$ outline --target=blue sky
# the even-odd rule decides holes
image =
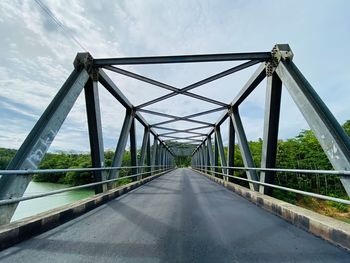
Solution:
[[[260,51],[270,51],[275,43],[289,43],[294,53],[294,61],[340,122],[350,119],[349,94],[350,72],[349,60],[350,34],[349,1],[190,1],[186,0],[170,1],[134,1],[65,1],[41,0],[94,57],[115,57]],[[1,0],[0,5],[0,54],[0,147],[18,148],[72,70],[72,63],[77,52],[84,51],[64,33],[40,8],[34,1]],[[125,68],[180,88],[210,75],[232,67],[235,63],[217,63],[176,65],[129,66]],[[89,151],[84,100],[83,94],[78,100],[52,145],[51,150]],[[100,87],[101,109],[105,149],[115,149],[124,115],[124,109]],[[264,81],[240,108],[248,139],[255,140],[262,136],[265,89]],[[254,67],[192,91],[227,103],[232,100],[253,71]],[[308,127],[287,93],[283,90],[280,132],[280,139],[290,138]],[[168,93],[158,88],[113,74],[109,74],[134,105]],[[180,96],[148,107],[178,116],[213,108],[211,104],[199,102],[188,97]],[[159,117],[144,115],[150,124],[164,119]],[[221,113],[217,113],[199,120],[215,121]],[[137,125],[138,143],[140,145],[142,127]],[[178,123],[173,126],[179,128],[189,127],[187,123]],[[222,127],[223,137],[226,142],[226,127]]]

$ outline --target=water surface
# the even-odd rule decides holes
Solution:
[[[94,191],[91,189],[80,189],[49,196],[20,202],[13,217],[11,221],[13,221],[37,214],[60,206],[68,204],[73,202],[93,195]],[[32,181],[28,186],[24,195],[25,196],[29,196],[34,194],[38,194],[51,191],[69,187],[68,185],[52,183],[34,182]]]

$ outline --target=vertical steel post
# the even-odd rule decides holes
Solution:
[[[137,152],[136,132],[135,119],[133,116],[132,119],[130,130],[130,149],[131,161],[131,165],[133,168],[131,169],[131,173],[132,175],[137,174]],[[133,181],[141,179],[133,177],[132,178]]]
[[[214,135],[214,154],[213,159],[215,168],[214,166],[214,172],[218,172],[218,168],[219,162],[218,164],[219,159],[218,146],[217,137],[218,136]],[[218,174],[214,173],[215,178],[216,177],[219,177]]]
[[[99,100],[98,84],[97,79],[98,77],[97,73],[93,76],[95,80],[89,79],[84,88],[85,92],[85,96],[87,116],[89,136],[92,167],[97,168],[104,167],[104,149],[102,132],[101,119]],[[103,171],[94,171],[94,181],[97,182],[103,181],[107,179],[107,174]],[[103,192],[107,190],[107,184],[95,186],[95,194]]]
[[[199,148],[200,165],[200,168],[203,173],[204,164],[203,151],[203,146],[202,144]]]
[[[227,174],[227,170],[226,165],[227,167],[226,157],[224,153],[224,147],[223,145],[221,133],[220,126],[216,126],[215,128],[215,132],[218,149],[221,162],[222,169],[222,173],[225,174]],[[226,180],[227,180],[227,177],[223,176],[223,179]]]
[[[159,142],[158,149],[157,158],[158,156],[157,160],[158,158],[158,166],[159,164],[158,170],[159,168],[161,172],[163,168],[162,165],[162,158],[163,146],[161,142]]]
[[[142,166],[144,166],[144,164],[146,157],[148,142],[150,135],[149,137],[150,129],[148,127],[144,127],[144,131],[142,143],[140,157],[139,164],[137,165]],[[140,167],[138,170],[139,173],[142,173],[145,169],[142,168],[144,167]]]
[[[209,153],[210,149],[209,151],[209,144],[207,140],[206,143],[206,148],[205,153],[207,161],[207,166],[206,170],[207,169],[206,173],[209,174],[210,174],[211,170],[211,166]]]
[[[146,170],[148,172],[146,176],[150,176],[152,161],[151,150],[150,133],[151,132],[148,132],[147,147],[146,151],[147,155],[146,162],[147,166],[148,166]]]
[[[211,174],[213,175],[213,167],[211,166],[214,166],[213,151],[211,136],[208,136],[207,140],[208,150],[209,159],[210,167]]]
[[[255,166],[249,147],[249,146],[245,133],[241,120],[239,113],[238,108],[233,109],[232,120],[236,132],[237,138],[241,153],[243,161],[245,167],[249,167],[254,168]],[[259,181],[259,178],[256,172],[256,171],[251,170],[247,170],[246,172],[247,176],[248,179],[253,180]],[[249,183],[250,189],[258,192],[259,188],[257,184]]]
[[[275,71],[272,75],[267,77],[267,85],[265,103],[264,129],[263,134],[262,156],[261,163],[261,168],[275,168],[276,164],[276,161],[278,138],[279,118],[281,101],[282,83]],[[268,172],[260,171],[260,181],[266,183],[273,184],[274,182],[275,172]],[[260,193],[271,195],[273,189],[262,185],[260,185],[259,189]]]
[[[151,169],[152,173],[151,174],[153,175],[155,168],[156,170],[155,166],[157,165],[157,139],[155,135],[154,137],[154,142],[152,148],[152,156]]]
[[[230,112],[228,122],[229,120],[229,128],[228,135],[229,133],[228,144],[228,156],[227,158],[229,167],[233,167],[234,165],[234,160],[235,142],[235,132],[232,120],[231,121],[232,116],[232,112]],[[228,174],[233,176],[234,174],[234,169],[230,168],[228,170]],[[230,178],[228,178],[229,180],[230,182]]]

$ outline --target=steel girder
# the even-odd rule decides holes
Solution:
[[[112,167],[120,167],[122,163],[123,157],[125,150],[126,145],[130,130],[133,122],[133,118],[132,113],[131,111],[127,109],[126,111],[124,120],[121,132],[120,133],[117,145],[114,156],[112,162]],[[109,179],[119,178],[119,170],[111,170],[109,174]],[[109,188],[113,188],[113,184],[109,184]]]
[[[137,160],[137,147],[136,134],[135,119],[133,116],[132,118],[130,130],[129,136],[130,142],[130,148],[131,162],[131,166],[135,166],[131,169],[131,174],[137,174],[137,170],[139,170],[135,167],[138,165]],[[135,181],[137,179],[134,177],[133,176],[133,181]],[[138,180],[141,177],[137,178]]]
[[[218,127],[215,127],[215,136],[217,144],[219,154],[221,162],[222,170],[222,172],[225,174],[227,174],[227,166],[226,157],[224,153],[224,148],[223,144],[222,139],[220,128],[220,126],[216,126]],[[225,180],[226,180],[225,176],[224,179]]]
[[[276,69],[277,74],[281,79],[289,93],[317,138],[333,167],[338,170],[350,170],[350,142],[349,138],[333,115],[309,83],[291,60],[289,58],[280,61]],[[341,176],[340,179],[349,197],[350,195],[350,177]]]
[[[93,59],[93,66],[98,67],[103,67],[109,65],[121,65],[144,64],[152,64],[175,63],[180,63],[211,62],[226,61],[249,60],[254,60],[265,61],[271,59],[271,52],[252,52],[248,53],[236,53],[214,54],[192,55],[168,56],[142,57],[115,58],[109,58]]]
[[[150,156],[149,155],[149,153],[150,149],[148,149],[150,144],[149,143],[150,136],[150,132],[148,127],[145,127],[144,130],[143,138],[142,143],[141,149],[140,158],[138,165],[139,166],[144,166],[146,155]],[[143,167],[140,167],[138,172],[140,173],[144,171]],[[149,158],[147,160],[151,158],[147,157]]]
[[[238,108],[237,108],[233,110],[233,112],[231,118],[237,137],[239,148],[240,148],[243,161],[245,167],[255,167],[255,165],[253,159],[246,136],[241,120],[239,113]],[[252,170],[248,170],[250,171],[246,171],[247,177],[249,179],[258,181],[259,179],[258,175],[257,175],[256,171]],[[258,185],[250,183],[249,183],[251,191],[252,190],[258,191]]]
[[[278,139],[278,133],[281,99],[282,87],[282,83],[280,79],[276,73],[273,73],[271,76],[267,77],[267,83],[265,103],[264,129],[263,132],[263,140],[261,160],[261,168],[274,168],[276,164],[277,147]],[[276,173],[271,171],[267,172],[262,171],[260,174],[260,181],[266,183],[273,184]],[[260,185],[258,190],[262,193],[272,195],[272,188],[266,188],[262,185]]]
[[[256,64],[260,62],[259,60],[254,60],[256,61],[250,61],[234,67],[230,69],[224,71],[211,76],[207,78],[190,85],[181,89],[178,89],[178,91],[170,93],[147,102],[137,106],[137,108],[142,108],[153,104],[164,100],[180,94],[184,94],[188,95],[188,91],[198,87],[229,75]],[[211,102],[213,103],[222,106],[229,106],[224,103],[220,102]],[[209,102],[206,98],[201,98],[197,97],[197,99],[203,100]]]
[[[211,172],[213,172],[213,170],[212,166],[216,165],[214,163],[213,150],[211,136],[209,135],[207,139],[207,149],[209,158],[209,162],[211,167],[210,168]]]
[[[85,91],[85,95],[86,107],[88,126],[90,147],[92,167],[97,168],[104,167],[104,149],[102,131],[101,118],[99,101],[98,82],[90,78],[86,84],[84,89]],[[107,179],[107,175],[105,171],[94,171],[94,181],[97,182],[103,181]],[[95,186],[95,193],[97,194],[103,192],[107,190],[107,184]],[[98,78],[98,76],[95,75],[95,78]]]
[[[225,103],[218,101],[193,93],[191,93],[187,91],[181,91],[181,89],[176,88],[170,85],[162,83],[158,81],[139,75],[126,70],[111,66],[105,66],[104,68],[123,75],[142,81],[168,90],[175,92],[164,96],[167,96],[168,99],[169,98],[176,95],[181,94],[200,100],[208,102],[214,104],[223,106],[227,105]],[[155,102],[154,101],[150,101],[140,105],[135,108],[142,108],[148,106],[152,104],[160,101],[164,99],[165,98],[161,99],[157,98]]]
[[[90,76],[84,68],[75,68],[71,74],[35,125],[6,169],[13,170],[36,169],[40,163],[55,137],[64,121],[84,87]],[[25,175],[16,175],[14,176],[1,176],[0,181],[0,199],[10,199],[18,197],[22,197],[28,185],[31,180],[31,176]],[[12,216],[18,204],[17,202],[15,204],[0,206],[0,224],[4,224],[10,222]]]
[[[234,165],[234,160],[235,142],[235,132],[234,128],[233,123],[231,120],[231,116],[230,115],[229,121],[228,142],[228,154],[227,159],[228,165],[229,167],[233,167]],[[228,168],[228,174],[230,175],[234,175],[234,170],[231,168]],[[227,179],[230,180],[230,178]],[[229,114],[231,114],[230,112]]]

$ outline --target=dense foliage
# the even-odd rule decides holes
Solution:
[[[327,157],[313,133],[311,130],[303,130],[299,135],[294,138],[286,140],[280,140],[278,143],[277,159],[276,168],[303,169],[326,170],[333,169]],[[288,187],[332,196],[336,197],[347,198],[346,193],[340,181],[338,176],[332,175],[311,174],[291,173],[277,173],[275,181],[276,184]],[[260,139],[257,141],[249,142],[250,149],[256,166],[260,167],[261,158],[262,140]],[[296,194],[276,189],[274,189],[273,196],[289,202],[294,203],[302,197]],[[239,149],[238,147],[235,147],[235,166],[244,166]],[[350,121],[346,121],[343,126],[346,133],[350,136]],[[237,171],[235,175],[244,176],[243,172]],[[245,185],[243,182],[236,182]]]
[[[61,152],[59,153],[47,153],[41,163],[38,169],[54,169],[77,168],[86,168],[91,167],[91,159],[90,154],[82,154]],[[93,174],[90,172],[68,172],[66,173],[56,173],[52,174],[46,173],[40,174],[36,174],[33,176],[33,180],[39,182],[46,182],[59,183],[73,185],[79,185],[88,183],[93,182]],[[0,148],[0,169],[5,169],[8,164],[15,154],[16,150]],[[106,166],[111,166],[113,156],[115,152],[109,151],[105,151],[105,162]],[[131,160],[129,151],[125,151],[122,163],[122,166],[130,166]],[[130,174],[130,169],[123,169],[120,173],[120,177],[126,176]]]

